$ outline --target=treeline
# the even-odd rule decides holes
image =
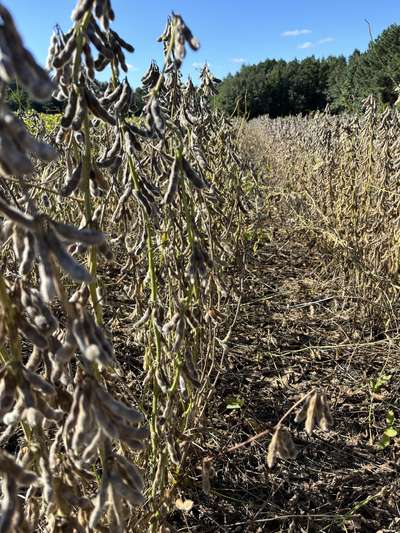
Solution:
[[[356,49],[349,58],[332,56],[322,59],[311,56],[301,61],[267,60],[255,65],[243,66],[237,74],[227,76],[219,87],[219,93],[215,100],[217,106],[230,114],[245,115],[251,118],[261,115],[268,115],[272,117],[301,114],[324,109],[328,104],[333,112],[347,111],[352,112],[360,110],[363,99],[373,93],[383,105],[394,104],[399,96],[398,91],[400,84],[400,25],[394,24],[383,31],[379,37],[372,42],[364,53]]]
[[[7,89],[7,95],[6,97],[8,105],[14,112],[31,110],[32,109],[40,113],[47,113],[51,114],[56,113],[60,113],[63,111],[65,104],[53,98],[49,101],[45,102],[38,102],[32,101],[27,91],[14,82],[12,82]]]

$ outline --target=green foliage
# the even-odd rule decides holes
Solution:
[[[382,106],[394,104],[398,97],[398,89],[400,85],[400,25],[392,24],[379,37],[371,42],[367,50],[363,53],[356,49],[348,59],[343,56],[332,56],[322,59],[318,59],[312,56],[301,61],[267,60],[255,65],[244,65],[236,75],[227,75],[220,87],[220,93],[215,99],[216,106],[230,114],[245,115],[251,118],[264,114],[272,117],[301,114],[323,109],[329,104],[333,112],[345,111],[352,112],[360,110],[364,99],[371,94],[375,95]]]
[[[12,82],[8,88],[7,93],[7,103],[12,111],[21,112],[26,112],[33,109],[39,113],[53,114],[54,113],[61,113],[64,108],[63,104],[53,98],[47,102],[38,102],[32,101],[27,91],[15,82]]]
[[[399,434],[395,426],[395,416],[393,410],[388,410],[386,417],[386,427],[382,436],[378,444],[380,448],[385,448],[391,444],[391,440],[395,438]]]
[[[265,114],[275,117],[308,112],[324,108],[327,103],[327,97],[328,81],[332,73],[344,59],[331,57],[321,60],[312,56],[302,61],[267,60],[257,65],[243,66],[238,74],[228,76],[221,85],[219,94],[216,98],[216,105],[231,114],[248,115],[250,118]]]
[[[234,410],[241,409],[243,406],[245,402],[243,398],[240,397],[230,396],[226,398],[226,409],[230,410]]]
[[[373,393],[378,394],[381,390],[382,387],[389,383],[392,377],[391,375],[383,374],[382,374],[378,376],[378,377],[375,381],[371,380],[370,386]]]
[[[375,40],[371,42],[366,52],[361,55],[358,71],[358,75],[355,80],[355,90],[356,98],[361,99],[367,95],[372,93],[378,97],[382,104],[394,104],[397,98],[396,88],[400,83],[400,26],[393,24],[383,31],[381,35]]]

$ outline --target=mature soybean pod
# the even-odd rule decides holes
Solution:
[[[73,21],[77,21],[81,20],[86,11],[87,11],[92,8],[93,0],[80,0],[74,9],[71,15],[71,17]]]
[[[178,190],[179,180],[180,176],[179,175],[178,168],[177,159],[174,159],[171,169],[169,179],[167,190],[164,196],[163,201],[164,204],[171,204],[174,199]]]
[[[52,65],[53,67],[58,69],[64,65],[68,62],[72,60],[73,53],[76,48],[76,40],[73,32],[68,38],[63,49],[60,51],[58,55],[53,58]]]
[[[206,185],[203,179],[193,170],[191,166],[185,158],[182,158],[182,164],[185,175],[190,182],[197,188],[199,189],[203,189],[207,186]]]
[[[0,165],[7,174],[12,174],[17,175],[28,174],[32,172],[33,168],[32,164],[28,157],[18,148],[13,140],[7,135],[7,131],[3,129],[1,137],[0,150]]]
[[[25,150],[35,154],[38,157],[43,160],[50,161],[57,157],[57,153],[54,148],[47,144],[37,140],[28,133],[23,122],[6,109],[3,114],[3,119],[5,127],[12,137],[15,143],[20,147]]]
[[[128,67],[126,63],[124,55],[120,46],[116,43],[113,48],[113,50],[116,56],[121,67],[124,72],[128,72]]]
[[[117,102],[115,103],[114,108],[116,114],[122,114],[122,111],[129,101],[130,99],[131,93],[131,89],[126,79],[125,79],[123,83],[123,86],[122,91],[119,98]]]
[[[24,238],[24,245],[22,257],[22,260],[19,267],[19,274],[23,276],[28,274],[33,268],[34,262],[36,256],[35,251],[35,246],[34,237],[31,232],[27,231]]]
[[[87,70],[87,75],[89,79],[94,80],[95,76],[95,69],[93,56],[92,56],[90,47],[88,43],[85,43],[82,48],[85,59],[86,66]]]
[[[54,229],[59,236],[64,240],[68,242],[78,242],[89,245],[99,245],[104,242],[106,238],[105,234],[93,228],[85,228],[79,229],[72,225],[59,222],[52,221],[51,224]]]
[[[77,98],[77,102],[75,114],[71,124],[72,128],[76,131],[80,129],[82,125],[85,113],[85,102],[83,96],[79,93],[78,97]]]
[[[129,53],[133,53],[134,51],[134,47],[119,36],[116,32],[111,29],[110,32],[112,36],[113,36],[120,46],[127,50]]]
[[[103,104],[111,104],[117,100],[120,95],[123,88],[123,83],[119,83],[115,89],[106,95],[103,96],[99,101]]]
[[[0,48],[1,52],[0,57],[0,77],[3,81],[7,83],[11,83],[16,76],[15,70],[13,64],[10,52],[2,29],[0,26]]]
[[[84,91],[87,104],[89,108],[95,116],[112,125],[116,124],[115,118],[108,113],[101,105],[94,94],[86,87],[85,87]]]
[[[61,127],[66,128],[70,127],[74,118],[77,106],[78,96],[76,91],[72,88],[69,94],[68,102],[65,109],[64,114],[60,121]]]
[[[46,241],[51,252],[56,258],[61,268],[75,280],[81,282],[89,283],[92,281],[92,277],[86,269],[71,256],[67,252],[56,235],[53,231],[49,229],[46,234]]]
[[[100,52],[97,58],[94,62],[94,66],[97,71],[103,71],[110,62],[110,59],[107,58],[102,54]]]
[[[103,38],[102,33],[100,29],[94,21],[93,19],[92,19],[87,29],[87,34],[90,40],[98,51],[106,58],[109,60],[113,60],[113,53],[111,49],[107,45]]]
[[[82,175],[82,163],[81,161],[74,170],[71,175],[67,177],[67,179],[64,184],[60,191],[60,194],[65,197],[71,195],[78,187],[80,183]]]

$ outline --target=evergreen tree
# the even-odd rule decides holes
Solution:
[[[251,118],[263,114],[267,114],[273,117],[291,114],[302,114],[324,109],[329,103],[333,112],[355,112],[360,110],[362,102],[369,94],[375,95],[383,105],[393,105],[399,96],[397,90],[400,86],[400,25],[392,24],[379,37],[371,42],[367,50],[363,53],[356,49],[347,61],[344,56],[331,56],[325,59],[318,59],[312,56],[300,61],[267,60],[256,65],[244,66],[236,75],[228,75],[220,86],[220,93],[215,99],[216,105],[230,114],[246,115]]]

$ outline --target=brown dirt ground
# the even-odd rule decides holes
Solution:
[[[202,493],[200,468],[195,468],[182,487],[182,495],[195,501],[193,509],[188,513],[176,512],[172,518],[177,531],[205,533],[210,532],[400,532],[400,510],[398,498],[400,493],[399,438],[383,450],[376,446],[385,428],[385,414],[392,408],[399,417],[400,337],[398,333],[381,333],[373,337],[357,319],[357,307],[340,280],[326,269],[326,258],[293,231],[268,221],[272,239],[264,238],[255,252],[251,249],[245,277],[244,296],[240,316],[229,342],[229,348],[208,414],[207,436],[203,450],[193,462],[198,466],[203,456],[216,454],[274,425],[297,400],[314,387],[323,389],[329,397],[335,425],[326,433],[318,429],[311,437],[305,433],[303,425],[294,423],[294,415],[288,421],[299,455],[293,461],[281,461],[271,470],[265,465],[270,436],[230,453],[223,453],[214,463],[215,474],[209,496]],[[371,392],[371,384],[381,373],[392,377],[374,396]],[[227,409],[231,397],[244,401],[240,409]]]

